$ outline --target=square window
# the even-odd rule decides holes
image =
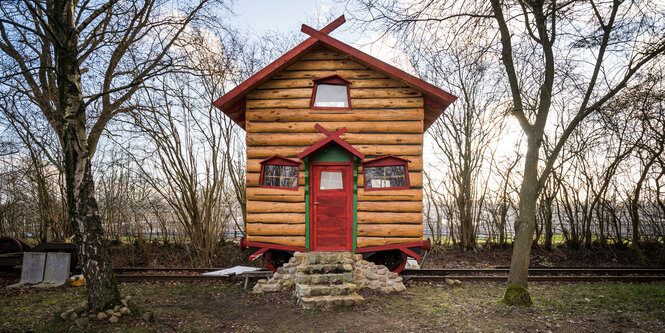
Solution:
[[[294,161],[278,155],[275,155],[265,160],[261,161],[260,187],[276,188],[283,189],[298,190],[299,170],[300,162]]]
[[[333,107],[348,108],[348,99],[347,90],[346,86],[341,85],[319,84],[316,89],[316,94],[313,106],[316,107]]]
[[[312,98],[310,104],[310,108],[333,109],[351,109],[351,104],[349,94],[349,86],[350,82],[340,76],[335,74],[330,76],[314,79],[314,84]]]
[[[406,189],[410,188],[408,169],[407,165],[409,160],[399,157],[391,155],[387,155],[369,161],[363,162],[364,178],[364,186],[365,190],[391,190]]]
[[[343,189],[343,177],[341,171],[322,171],[320,179],[320,190],[326,190]]]

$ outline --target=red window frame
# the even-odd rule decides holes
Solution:
[[[410,179],[409,175],[408,164],[410,160],[396,156],[392,155],[388,155],[366,161],[362,162],[363,168],[363,187],[365,191],[397,190],[410,189]],[[405,169],[406,186],[391,187],[369,188],[366,186],[367,182],[366,169],[368,167],[395,166],[399,166],[403,165]]]
[[[259,182],[259,187],[264,188],[272,188],[279,189],[292,190],[297,191],[299,188],[299,180],[300,166],[301,162],[289,159],[285,157],[278,155],[274,155],[270,157],[261,161],[260,162],[261,166],[261,170]],[[297,169],[296,180],[296,187],[267,186],[263,184],[264,173],[265,169],[265,165],[295,166]]]
[[[350,81],[336,74],[327,76],[315,79],[313,79],[314,84],[313,91],[310,103],[310,109],[326,109],[347,110],[351,110],[351,104],[350,91],[349,86],[351,83]],[[336,85],[343,85],[346,87],[347,99],[347,103],[348,107],[315,107],[314,104],[316,96],[317,88],[319,84]]]

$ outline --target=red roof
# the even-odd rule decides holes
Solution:
[[[346,21],[343,15],[319,31],[305,25],[300,29],[305,33],[311,36],[307,39],[218,99],[213,102],[214,106],[220,109],[244,129],[245,96],[275,75],[298,60],[304,54],[321,45],[334,50],[347,54],[351,59],[372,69],[385,74],[393,79],[403,82],[410,87],[422,93],[426,104],[425,130],[430,126],[449,104],[455,101],[457,97],[439,88],[350,46],[327,35]]]

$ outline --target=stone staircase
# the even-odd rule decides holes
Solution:
[[[296,296],[298,304],[304,309],[308,309],[316,307],[323,308],[350,307],[354,305],[364,303],[365,299],[356,293],[357,285],[353,283],[353,276],[354,262],[362,257],[357,258],[349,252],[311,252],[309,253],[296,253],[293,259],[298,263],[296,277]]]

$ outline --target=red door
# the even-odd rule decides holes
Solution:
[[[352,244],[352,209],[353,187],[352,183],[353,175],[352,166],[348,164],[332,163],[312,164],[312,174],[310,207],[310,251],[344,251],[351,250]]]

